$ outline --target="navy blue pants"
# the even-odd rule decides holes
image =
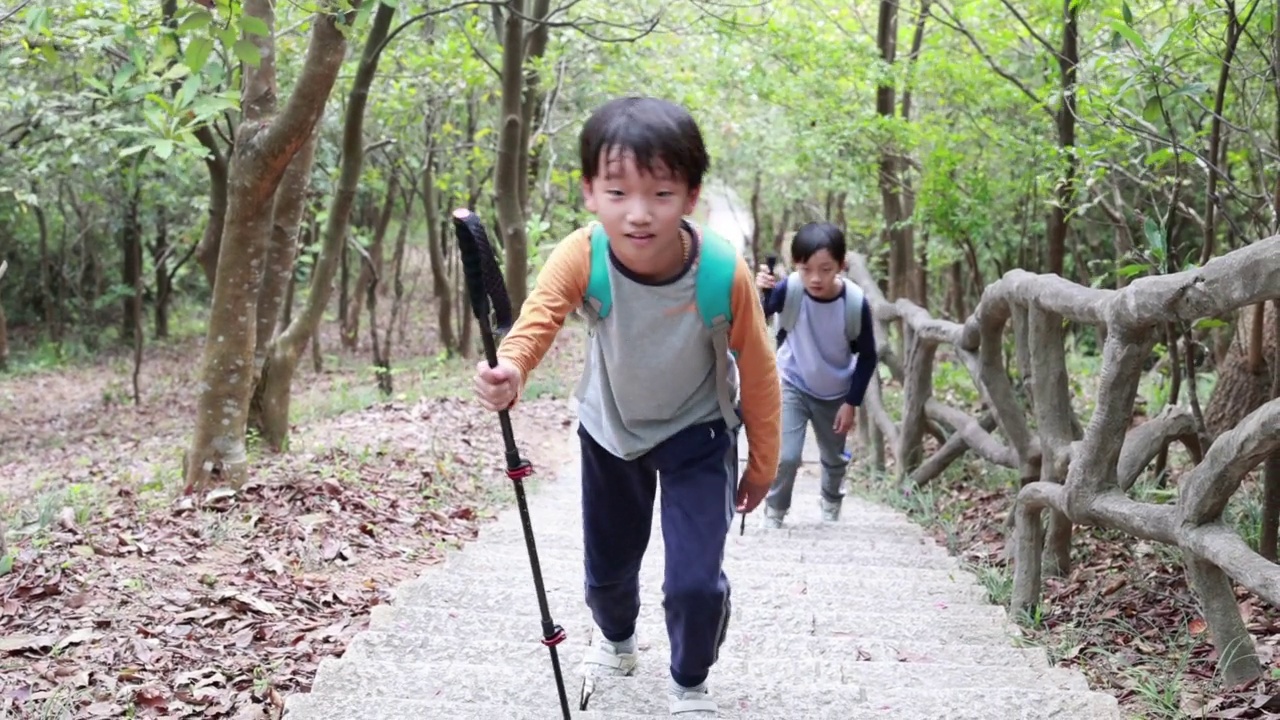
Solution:
[[[580,425],[578,432],[581,439],[586,601],[603,636],[614,642],[633,636],[640,607],[639,571],[650,536],[653,508],[659,477],[661,481],[661,519],[665,547],[664,608],[671,649],[670,669],[673,680],[688,688],[705,681],[725,636],[730,616],[730,584],[722,568],[726,538],[733,519],[738,460],[735,440],[722,420],[688,427],[636,460],[625,461],[603,449]]]

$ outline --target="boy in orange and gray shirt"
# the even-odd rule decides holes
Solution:
[[[781,396],[774,351],[750,269],[739,255],[733,277],[728,353],[719,353],[695,308],[695,280],[705,237],[684,217],[693,211],[709,161],[699,129],[687,112],[675,104],[649,98],[623,98],[604,105],[587,121],[580,138],[583,198],[607,235],[612,311],[594,323],[579,400],[586,599],[603,639],[587,653],[583,670],[596,675],[630,675],[636,670],[635,626],[640,606],[638,575],[649,538],[657,483],[660,475],[665,549],[664,604],[671,647],[669,696],[671,713],[683,718],[714,717],[716,710],[705,683],[723,642],[730,615],[730,584],[722,568],[725,543],[735,512],[750,513],[766,494],[778,466]],[[593,224],[568,235],[551,253],[519,318],[500,346],[497,368],[479,363],[475,385],[480,401],[491,411],[510,407],[571,311],[583,306],[590,278]],[[725,417],[716,375],[726,369],[741,399],[737,417]],[[738,484],[737,418],[746,429],[749,451],[746,469]]]

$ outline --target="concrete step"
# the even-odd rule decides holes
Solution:
[[[1117,702],[1114,697],[1084,691],[999,687],[949,688],[945,690],[915,689],[899,686],[878,687],[812,682],[803,674],[805,667],[779,677],[714,674],[708,684],[720,707],[720,718],[873,718],[1064,718],[1118,718]],[[352,698],[375,699],[382,704],[394,699],[398,705],[417,701],[418,718],[457,717],[431,712],[434,703],[485,707],[493,718],[517,717],[508,708],[539,709],[539,717],[552,718],[558,716],[558,695],[548,662],[515,676],[504,668],[458,664],[425,666],[355,663],[326,659],[320,667],[312,696],[320,701],[312,705],[316,710]],[[603,713],[630,714],[658,718],[666,716],[665,676],[647,675],[596,680],[587,709]],[[571,706],[580,694],[581,680],[566,667],[565,683]],[[290,708],[288,717],[299,720],[296,708]]]
[[[724,562],[728,565],[753,566],[815,564],[831,565],[833,570],[845,572],[853,568],[923,568],[960,571],[960,562],[939,547],[928,544],[879,543],[875,542],[848,543],[832,542],[819,546],[776,539],[769,541],[731,536],[724,545]],[[485,557],[530,562],[523,537],[499,544],[491,538],[454,553],[448,560]],[[582,539],[552,538],[534,535],[539,561],[548,564],[557,560],[575,562],[580,565],[582,561]],[[662,559],[666,549],[661,542],[650,542],[645,551],[645,564]]]
[[[807,592],[804,583],[778,587],[776,592],[747,591],[733,582],[733,597],[738,603],[801,612],[838,607],[848,610],[878,610],[891,605],[895,611],[922,614],[977,616],[981,618],[1004,618],[1006,611],[987,603],[981,588],[971,588],[967,598],[955,597],[954,589],[943,585],[900,585],[896,589],[886,583],[870,584],[851,581],[839,584],[828,584],[827,592]],[[490,574],[458,583],[441,583],[428,579],[403,583],[396,588],[396,606],[459,607],[482,612],[501,612],[539,601],[531,577],[519,580],[506,574]],[[559,574],[543,578],[548,602],[557,607],[568,607],[584,603],[581,572],[577,575]],[[653,585],[662,586],[662,580],[651,576],[641,579],[641,594]],[[921,593],[916,587],[928,588]]]
[[[1002,615],[1004,610],[986,603],[986,590],[972,583],[885,578],[872,576],[824,578],[812,576],[801,578],[740,573],[729,575],[733,596],[739,603],[802,610],[815,604],[872,610],[891,605],[901,612]],[[409,606],[466,607],[481,611],[496,612],[536,601],[536,591],[529,568],[518,568],[482,573],[461,569],[450,583],[433,576],[405,582],[394,590],[395,604]],[[582,602],[584,598],[584,575],[580,568],[543,566],[543,584],[548,598],[564,602]],[[651,588],[660,594],[662,583],[661,567],[641,574],[641,595]]]
[[[886,581],[940,583],[971,587],[982,586],[972,574],[963,570],[954,558],[930,553],[882,554],[882,555],[838,553],[839,562],[828,562],[832,557],[825,555],[807,558],[784,547],[756,554],[726,553],[724,569],[734,582],[741,578],[744,587],[753,587],[770,579],[784,579],[788,582],[831,580],[838,578],[861,579],[874,578]],[[450,554],[446,562],[424,573],[424,577],[438,574],[503,572],[532,577],[528,554],[525,548],[476,545]],[[583,549],[557,547],[537,552],[544,579],[560,573],[572,573],[579,578],[584,571]],[[660,578],[665,568],[665,554],[660,547],[647,550],[643,558],[640,574],[642,578]]]
[[[753,634],[731,631],[722,649],[723,658],[750,657],[815,659],[838,658],[880,663],[889,662],[927,666],[939,664],[1043,669],[1049,667],[1044,649],[1034,647],[1021,648],[997,645],[938,644],[928,638],[919,642],[774,633]],[[501,638],[490,635],[468,638],[465,643],[448,633],[364,631],[353,638],[343,657],[390,661],[484,663],[498,657],[508,657],[519,666],[527,660],[547,662],[548,650],[539,641],[540,625],[530,631],[516,638]],[[664,628],[656,626],[638,634],[638,644],[652,652],[669,647]],[[571,635],[559,648],[562,657],[580,652],[590,641],[590,635]]]
[[[1016,626],[1001,618],[932,613],[872,612],[814,605],[811,610],[787,612],[743,604],[734,606],[729,634],[746,633],[757,635],[769,633],[831,635],[860,639],[873,638],[889,641],[902,641],[973,644],[987,642],[1007,645],[1022,634]],[[512,639],[541,637],[541,624],[535,601],[531,598],[528,602],[499,613],[478,612],[466,607],[457,608],[376,606],[370,615],[370,629],[392,632],[442,633],[461,638],[487,636]],[[549,604],[552,619],[563,626],[571,637],[586,637],[592,626],[589,615],[581,611],[581,603]],[[653,633],[665,628],[665,616],[659,603],[650,602],[642,605],[638,621],[638,632]]]
[[[730,678],[757,678],[762,680],[844,688],[854,686],[870,690],[908,689],[927,683],[954,690],[986,688],[1007,689],[1089,691],[1081,674],[1062,669],[994,668],[987,666],[966,666],[825,659],[766,659],[722,658],[713,669],[709,684],[735,683]],[[544,650],[541,657],[525,656],[522,663],[506,657],[490,658],[490,664],[470,664],[453,661],[422,663],[409,661],[324,658],[317,672],[314,693],[334,696],[429,697],[452,700],[460,685],[487,689],[497,698],[520,687],[535,686],[554,688],[554,677],[548,655]],[[636,676],[660,687],[669,676],[667,652],[641,651]],[[578,667],[584,647],[560,653],[562,674],[581,683]],[[467,688],[465,701],[491,702]]]
[[[746,535],[764,535],[771,538],[786,537],[822,539],[867,538],[886,540],[898,538],[915,542],[926,537],[923,529],[904,520],[875,521],[844,515],[838,522],[828,523],[822,521],[818,509],[814,508],[811,518],[789,514],[782,528],[770,530],[763,527],[763,512],[759,511],[748,515],[746,523]],[[548,512],[539,510],[531,513],[530,522],[536,537],[543,534],[551,537],[566,536],[581,537],[581,525],[576,516],[569,522],[562,510]],[[493,537],[522,536],[522,523],[517,513],[481,527],[481,537]],[[651,522],[652,534],[660,537],[662,524],[656,515]],[[735,536],[740,532],[741,516],[735,514],[732,529]]]

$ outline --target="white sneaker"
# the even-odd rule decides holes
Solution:
[[[597,642],[588,649],[582,661],[580,668],[581,674],[589,678],[600,677],[616,677],[627,676],[635,674],[638,664],[638,657],[636,653],[620,653],[616,644],[599,635]]]
[[[821,497],[820,505],[824,522],[831,523],[838,522],[841,509],[841,502],[833,502]]]
[[[781,529],[786,511],[779,511],[764,503],[764,517],[763,524],[766,529]]]
[[[668,682],[668,695],[670,716],[690,720],[697,718],[716,718],[718,714],[718,705],[709,694],[705,683],[696,688],[685,688],[678,685],[673,681]]]

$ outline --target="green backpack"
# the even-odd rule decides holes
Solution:
[[[695,305],[704,325],[711,331],[716,360],[717,394],[721,412],[730,430],[735,431],[741,423],[736,410],[736,399],[729,381],[729,355],[728,335],[732,320],[731,296],[736,271],[740,258],[735,248],[725,239],[705,227],[700,232],[699,256],[695,280]],[[609,240],[601,224],[593,223],[591,235],[591,256],[590,275],[581,312],[587,320],[589,334],[593,332],[597,323],[607,318],[612,308],[612,302],[609,267]],[[588,351],[584,372],[577,395],[581,401],[590,369],[591,355]]]

